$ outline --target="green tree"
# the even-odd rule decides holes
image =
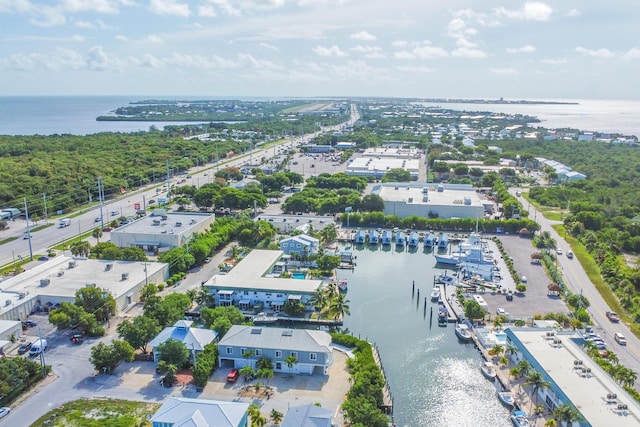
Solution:
[[[389,424],[389,419],[383,414],[381,412],[375,404],[365,396],[359,396],[345,401],[342,407],[345,414],[345,418],[354,426],[379,427],[387,427]]]
[[[173,293],[162,298],[155,295],[146,299],[143,307],[145,315],[156,320],[160,328],[172,325],[177,321],[183,318],[185,312],[189,309],[191,302],[187,295],[178,293]]]
[[[76,291],[75,298],[76,300],[75,304],[81,307],[85,311],[94,315],[99,322],[104,322],[111,316],[115,314],[116,304],[115,300],[111,294],[106,290],[95,287],[84,287]]]
[[[97,243],[99,243],[99,239],[103,236],[103,232],[101,228],[99,227],[97,227],[93,229],[92,233],[92,237],[96,239]]]
[[[401,168],[394,168],[385,173],[382,178],[382,182],[407,182],[411,181],[411,176],[409,171]]]
[[[179,368],[183,367],[189,359],[189,351],[183,342],[173,339],[169,339],[157,347],[159,355],[158,360],[164,362],[168,365],[173,365]]]
[[[292,376],[292,367],[298,363],[298,359],[297,357],[293,355],[288,355],[284,360],[289,369],[290,376]]]
[[[483,319],[486,314],[486,310],[475,300],[470,299],[465,301],[464,306],[464,311],[465,317],[472,320]]]
[[[115,368],[120,362],[125,361],[130,362],[134,360],[134,349],[125,341],[114,340],[110,345],[103,343],[99,343],[91,348],[90,361],[96,370],[106,373],[111,374]]]
[[[538,400],[538,392],[549,387],[550,387],[550,383],[544,380],[544,378],[540,372],[535,370],[528,373],[524,385],[526,387],[530,386],[532,389],[532,394],[535,398],[536,403]]]
[[[118,326],[117,330],[119,337],[125,340],[134,348],[139,348],[143,353],[147,354],[147,344],[159,333],[160,329],[156,320],[144,315],[135,317],[132,322],[128,319],[123,320]]]
[[[564,404],[555,408],[553,412],[553,417],[562,425],[572,426],[575,422],[581,422],[585,421],[581,414],[573,405]]]
[[[378,211],[384,211],[384,200],[380,196],[376,195],[368,194],[363,197],[359,207],[361,211],[369,212]]]
[[[71,253],[75,256],[80,256],[84,257],[88,256],[91,248],[89,241],[81,240],[80,241],[76,241],[71,243],[70,245],[70,249]]]
[[[328,274],[332,272],[336,268],[340,265],[340,257],[333,255],[321,255],[316,261],[318,267],[323,273]]]
[[[272,409],[270,414],[270,418],[273,423],[276,424],[276,425],[281,423],[283,419],[283,414],[275,409]]]
[[[339,293],[329,302],[328,315],[337,318],[344,318],[345,315],[350,315],[350,311],[349,306],[350,301],[346,297],[344,293]]]

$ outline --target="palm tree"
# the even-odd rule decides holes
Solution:
[[[516,368],[517,366],[519,376],[527,376],[531,370],[531,366],[529,362],[525,360],[522,360],[517,363]]]
[[[557,427],[557,423],[555,419],[551,418],[549,419],[547,419],[544,425],[544,427]]]
[[[504,346],[500,345],[501,344],[496,344],[495,346],[490,349],[488,353],[491,355],[499,358],[504,351]]]
[[[327,301],[323,287],[320,284],[311,296],[308,302],[313,305],[314,309],[319,312],[323,312],[322,311],[326,305]]]
[[[580,422],[585,421],[581,414],[576,408],[571,405],[564,404],[559,406],[554,410],[553,415],[558,422],[561,423],[565,422],[567,426],[571,426],[575,422]]]
[[[283,414],[274,409],[271,410],[270,417],[271,421],[275,424],[279,424],[282,422],[283,418]]]
[[[266,418],[260,413],[260,409],[259,405],[254,403],[249,406],[248,413],[251,420],[251,427],[262,427],[266,425]]]
[[[240,249],[239,245],[235,244],[232,244],[230,248],[230,252],[231,258],[235,259],[238,255],[240,251]]]
[[[505,349],[505,355],[510,359],[515,355],[518,353],[518,349],[514,346],[510,345],[507,345]]]
[[[92,232],[92,238],[93,236],[96,240],[98,244],[99,243],[99,239],[103,236],[103,232],[101,228],[100,227],[96,227]]]
[[[322,242],[326,244],[329,243],[333,242],[337,237],[337,233],[336,228],[334,224],[331,224],[320,231],[320,235]]]
[[[297,357],[293,355],[290,355],[286,357],[284,361],[289,368],[290,374],[291,377],[292,375],[292,369],[294,365],[298,363],[298,359]]]
[[[350,301],[346,299],[345,293],[340,293],[330,302],[329,309],[329,314],[335,318],[342,318],[346,315],[350,315],[350,311],[349,306]]]
[[[76,256],[88,256],[89,252],[90,252],[91,246],[89,242],[84,240],[80,241],[78,241],[71,243],[70,248],[71,253]]]
[[[212,294],[210,293],[209,288],[205,286],[201,286],[195,298],[196,303],[200,305],[211,306],[214,302],[214,298]]]
[[[530,386],[532,387],[532,393],[534,396],[537,403],[538,397],[538,392],[549,387],[550,383],[544,380],[544,378],[541,373],[536,370],[534,370],[527,375],[526,380],[524,384],[525,387]]]
[[[270,380],[274,377],[274,371],[271,369],[263,369],[265,368],[257,370],[257,374],[258,378],[260,378],[264,380],[266,386],[268,387],[268,384]]]
[[[198,291],[195,289],[189,289],[185,294],[187,295],[192,303],[195,301],[198,295]]]

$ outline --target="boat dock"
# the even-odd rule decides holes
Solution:
[[[453,293],[448,298],[447,293],[447,285],[440,284],[436,286],[438,286],[440,290],[442,302],[446,308],[448,313],[448,323],[457,323],[459,319],[459,313],[463,313],[462,309],[457,303],[455,299],[455,293]],[[455,286],[453,288],[455,291]]]
[[[375,344],[371,344],[372,351],[375,362],[377,364],[381,371],[384,379],[383,394],[382,410],[388,415],[393,415],[393,400],[388,383],[386,379],[386,374],[383,367],[378,350]]]

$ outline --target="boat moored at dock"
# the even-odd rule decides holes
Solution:
[[[494,367],[492,363],[488,361],[485,361],[481,367],[481,371],[484,376],[488,379],[492,381],[496,378],[497,374]]]
[[[458,323],[455,327],[455,333],[458,338],[461,342],[466,342],[464,343],[470,342],[474,339],[473,338],[471,331],[467,325],[467,324],[462,323]]]
[[[497,392],[498,398],[503,405],[509,409],[513,409],[515,404],[515,400],[511,392],[507,391],[499,391]]]
[[[525,411],[519,410],[515,410],[511,415],[511,420],[515,427],[528,427],[531,425],[527,417],[527,413]]]
[[[439,286],[438,287],[437,285],[433,287],[431,294],[431,301],[436,302],[440,299],[441,296],[441,292]]]

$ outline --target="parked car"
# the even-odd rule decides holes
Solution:
[[[70,339],[72,343],[79,344],[83,342],[83,336],[80,334],[73,334]]]
[[[37,324],[35,321],[31,320],[26,320],[22,322],[23,329],[25,329],[37,326]]]
[[[32,342],[28,341],[26,341],[20,346],[18,350],[18,354],[22,355],[28,352],[32,346]]]
[[[556,251],[557,255],[561,255],[563,254],[563,250],[560,248],[559,247]]]
[[[11,410],[10,407],[1,407],[0,410],[0,418],[2,418],[9,414]]]
[[[502,308],[498,307],[500,308],[497,308],[496,313],[498,315],[505,316],[507,315],[506,311]]]
[[[233,369],[228,373],[227,378],[227,382],[236,382],[239,376],[239,370],[237,369]]]

